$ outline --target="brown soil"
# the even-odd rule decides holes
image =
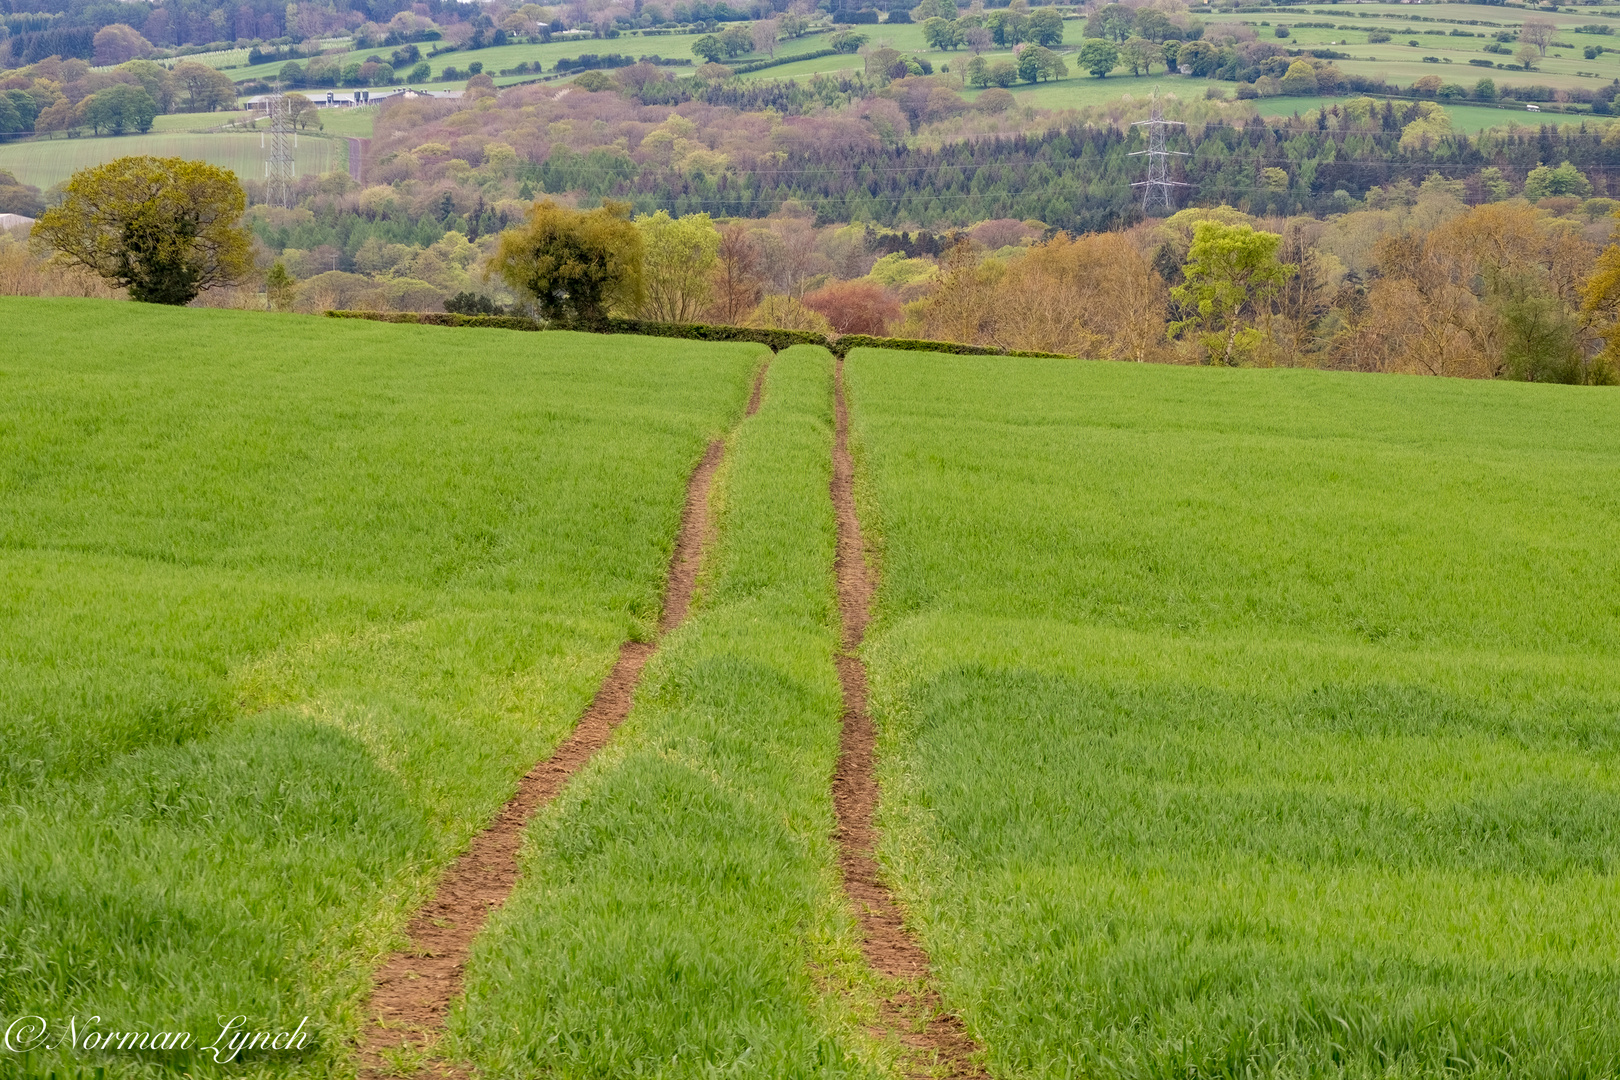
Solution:
[[[361,1048],[362,1077],[410,1075],[425,1077],[464,1077],[466,1072],[447,1062],[426,1059],[440,1036],[451,1002],[461,990],[471,943],[493,910],[504,903],[516,883],[523,828],[534,812],[557,796],[566,784],[606,743],[627,714],[642,670],[657,644],[633,641],[622,644],[616,663],[570,736],[520,780],[517,792],[443,877],[433,899],[420,910],[408,927],[409,946],[391,956],[377,973],[375,988],[365,1011],[368,1021]],[[704,549],[712,539],[713,525],[707,510],[709,488],[722,457],[723,443],[716,439],[689,480],[679,533],[669,570],[658,632],[660,637],[680,625],[689,608]],[[756,377],[747,412],[752,415],[761,403],[764,369]]]
[[[840,752],[833,783],[837,841],[844,886],[863,934],[862,948],[868,962],[877,973],[910,987],[881,1003],[881,1022],[906,1047],[908,1076],[983,1077],[977,1046],[958,1017],[946,1011],[937,993],[928,987],[929,963],[926,953],[905,928],[902,911],[882,877],[873,851],[877,835],[873,821],[880,794],[874,770],[875,729],[867,709],[866,667],[857,655],[868,622],[874,587],[867,565],[853,491],[853,461],[848,449],[848,413],[843,384],[843,359],[837,361],[835,388],[836,428],[831,492],[837,521],[836,576],[842,627],[842,650],[837,662],[844,702]]]

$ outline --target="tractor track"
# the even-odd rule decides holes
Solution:
[[[842,636],[837,665],[844,702],[840,751],[833,781],[835,833],[844,888],[860,927],[864,957],[875,972],[905,988],[880,1000],[881,1037],[894,1033],[904,1048],[906,1075],[916,1077],[983,1077],[978,1046],[957,1015],[947,1012],[938,994],[928,983],[930,968],[927,953],[905,927],[902,910],[882,876],[874,851],[877,834],[873,820],[880,794],[874,768],[876,732],[868,710],[866,668],[858,654],[870,615],[874,584],[868,569],[854,497],[854,466],[848,446],[848,411],[843,378],[844,361],[839,357],[835,370],[835,435],[831,489],[837,527],[835,567]]]
[[[377,971],[373,992],[363,1011],[367,1023],[360,1044],[361,1077],[399,1076],[401,1060],[420,1059],[418,1077],[464,1077],[468,1074],[455,1064],[432,1057],[454,998],[461,992],[471,945],[492,911],[503,905],[517,883],[523,830],[531,816],[554,798],[608,741],[630,710],[642,670],[664,636],[681,624],[690,606],[703,556],[716,531],[708,506],[709,491],[723,455],[724,440],[714,440],[689,480],[679,531],[666,582],[663,608],[654,641],[622,643],[616,662],[569,737],[520,780],[516,793],[443,876],[432,899],[419,910],[407,928],[409,946],[392,954]],[[760,403],[765,373],[763,366],[756,375],[745,415],[755,414]]]

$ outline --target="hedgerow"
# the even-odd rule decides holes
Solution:
[[[345,310],[327,310],[327,317],[398,323],[460,327],[493,328],[523,331],[564,330],[723,342],[754,342],[768,346],[774,353],[797,344],[824,346],[839,357],[858,347],[964,355],[993,355],[1044,358],[1069,358],[1062,354],[1010,350],[951,342],[861,335],[825,335],[810,331],[741,327],[728,325],[671,323],[615,318],[592,324],[550,323],[524,316],[468,315],[432,312],[388,312]]]

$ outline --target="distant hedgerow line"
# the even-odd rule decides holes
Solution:
[[[841,357],[852,349],[865,347],[959,355],[1009,356],[1035,358],[1073,359],[1065,354],[1011,350],[951,342],[861,335],[824,335],[816,332],[709,324],[685,324],[614,318],[587,325],[549,323],[525,316],[501,315],[469,315],[433,312],[388,312],[349,310],[327,310],[326,317],[406,324],[504,329],[531,332],[558,330],[662,337],[721,342],[757,342],[777,351],[799,344],[821,345]]]

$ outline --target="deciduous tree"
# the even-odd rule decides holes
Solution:
[[[735,325],[742,323],[759,302],[762,289],[761,259],[759,250],[745,226],[737,221],[719,228],[720,240],[716,253],[717,259],[714,273],[712,318],[721,323]]]
[[[1078,58],[1080,65],[1096,77],[1103,78],[1119,64],[1119,50],[1112,42],[1102,38],[1093,38],[1087,40],[1082,47]]]
[[[1538,56],[1544,56],[1556,33],[1556,25],[1550,20],[1539,17],[1525,19],[1520,31],[1520,40],[1536,49]]]
[[[252,271],[250,233],[238,224],[245,208],[245,194],[233,173],[202,162],[140,156],[124,158],[77,173],[67,183],[65,200],[42,217],[31,234],[35,243],[54,249],[61,261],[87,268],[116,286],[128,288],[132,300],[186,305],[205,289],[239,283]]]
[[[693,322],[709,302],[712,292],[712,276],[716,266],[721,237],[707,213],[691,214],[672,219],[667,211],[661,210],[654,214],[639,217],[635,220],[643,242],[643,276],[646,297],[642,309],[644,317],[669,322]]]
[[[885,288],[871,281],[854,280],[831,283],[804,296],[804,305],[822,315],[840,334],[884,335],[901,316],[900,304]]]
[[[131,60],[149,57],[153,51],[153,45],[129,24],[113,23],[98,30],[93,38],[94,63],[100,66],[116,66]]]
[[[613,309],[639,310],[645,296],[643,277],[643,244],[641,233],[629,219],[629,205],[610,202],[588,212],[566,209],[549,200],[532,207],[527,223],[502,233],[489,269],[501,276],[513,289],[534,298],[543,317],[554,320],[601,323]]]
[[[1280,235],[1258,231],[1247,225],[1228,225],[1215,221],[1199,221],[1194,228],[1194,238],[1183,273],[1185,283],[1171,290],[1171,295],[1190,316],[1171,324],[1172,334],[1196,330],[1212,364],[1236,365],[1259,345],[1262,334],[1252,326],[1253,316],[1270,302],[1297,267],[1281,263],[1277,257]]]

